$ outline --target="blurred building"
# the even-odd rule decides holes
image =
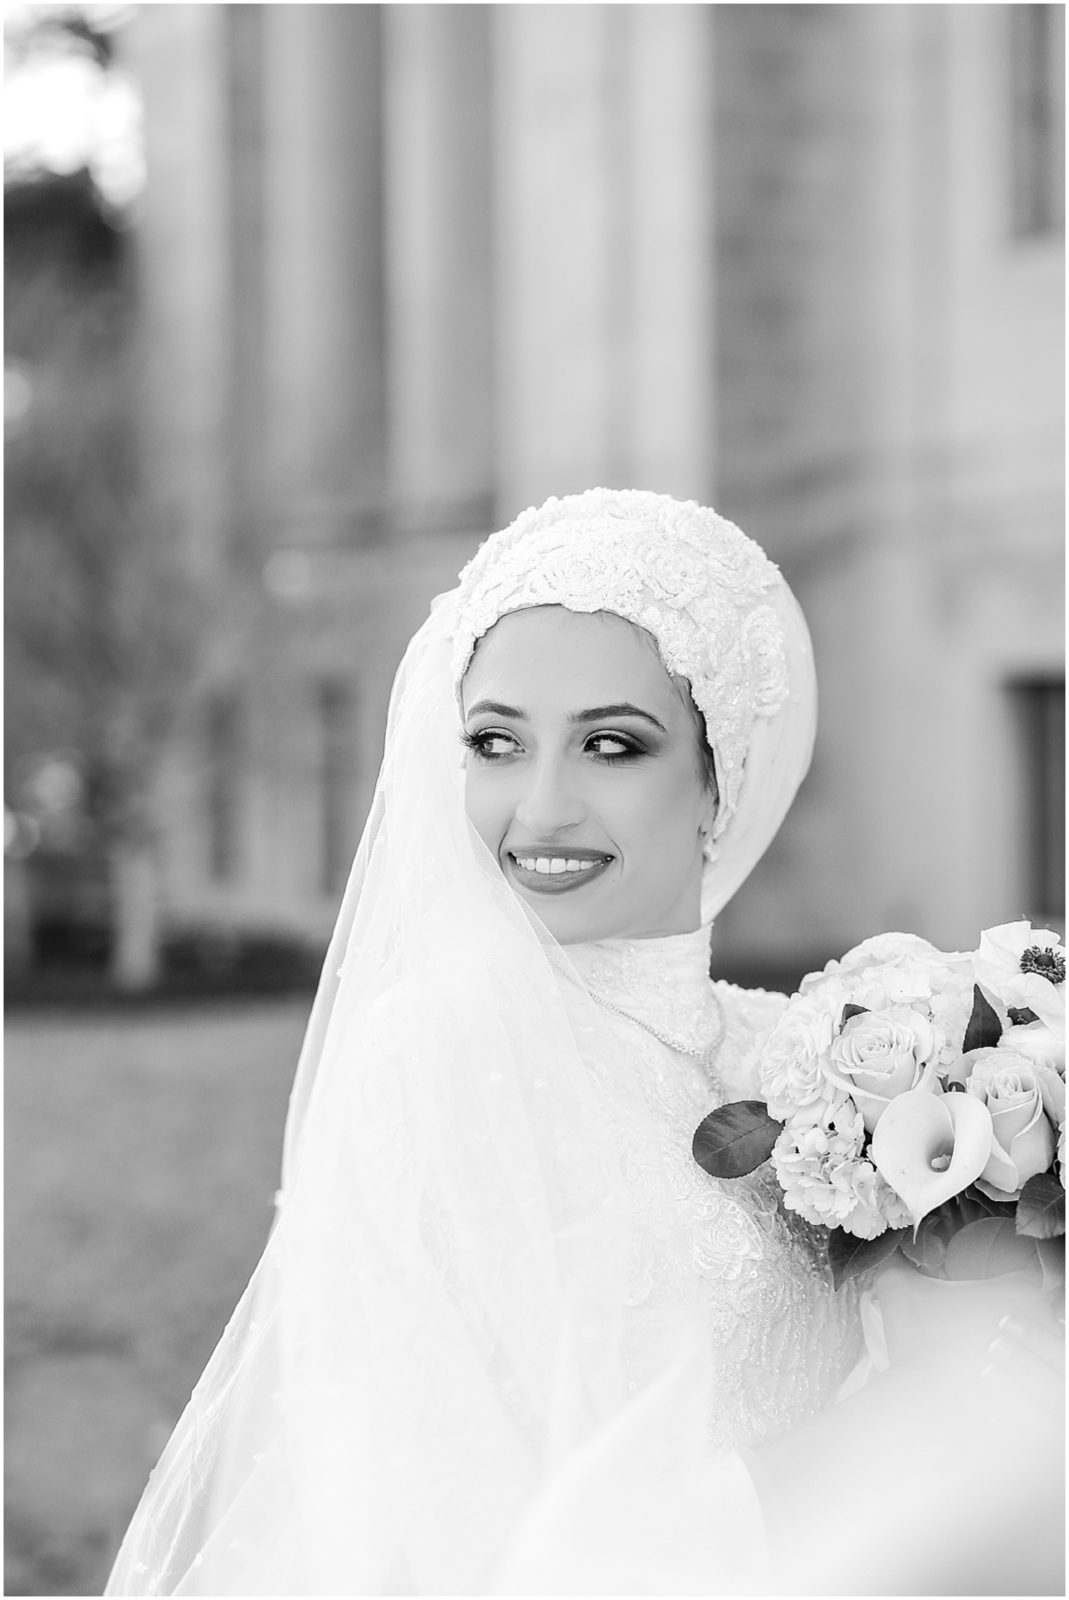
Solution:
[[[909,928],[954,946],[993,920],[1062,914],[1063,17],[1057,5],[211,5],[140,6],[129,42],[145,95],[148,180],[139,237],[147,358],[142,410],[153,482],[205,570],[239,594],[207,695],[189,706],[166,784],[168,896],[174,914],[328,929],[377,770],[390,679],[407,638],[480,539],[531,502],[597,484],[645,487],[713,503],[758,539],[782,566],[812,622],[824,700],[814,771],[783,834],[721,925],[721,948],[733,958],[809,959],[883,927]]]

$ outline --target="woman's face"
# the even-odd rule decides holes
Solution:
[[[468,815],[509,881],[560,943],[571,944],[616,936],[647,937],[691,931],[699,927],[703,829],[711,828],[716,804],[703,775],[695,717],[684,693],[666,672],[648,635],[610,613],[580,614],[548,605],[507,614],[480,640],[462,686]]]

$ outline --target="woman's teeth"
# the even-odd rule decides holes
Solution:
[[[546,874],[553,874],[568,871],[585,871],[601,863],[593,860],[581,861],[573,858],[515,857],[518,864],[526,870]]]

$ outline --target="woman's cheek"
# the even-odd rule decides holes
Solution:
[[[465,779],[465,808],[468,817],[482,841],[494,854],[498,853],[508,825],[508,819],[501,800],[485,782],[483,774],[468,767]]]

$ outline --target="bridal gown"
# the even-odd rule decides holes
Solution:
[[[640,1388],[658,1345],[658,1333],[682,1304],[699,1312],[716,1360],[707,1438],[717,1448],[752,1446],[790,1428],[829,1404],[860,1353],[861,1337],[855,1288],[833,1289],[822,1233],[783,1208],[770,1168],[730,1182],[711,1178],[691,1155],[694,1130],[705,1115],[721,1103],[757,1096],[754,1037],[775,1022],[786,997],[708,978],[708,928],[693,933],[645,940],[616,939],[568,948],[568,955],[637,1070],[645,1104],[619,1103],[622,1162],[637,1214],[625,1338],[629,1388]],[[678,1204],[686,1250],[641,1225],[643,1185],[656,1162],[667,1172]]]
[[[524,1415],[492,1343],[476,1369],[479,1330],[450,1311],[452,1284],[493,1259],[492,1216],[468,1232],[487,1258],[472,1264],[418,1210],[412,1165],[436,1159],[413,1148],[412,1106],[404,1103],[401,1038],[437,1014],[431,983],[414,996],[387,996],[383,1022],[390,1049],[371,1053],[383,1070],[352,1073],[330,1157],[307,1168],[301,1182],[323,1192],[315,1223],[287,1247],[289,1209],[163,1460],[117,1562],[108,1593],[170,1594],[748,1592],[763,1536],[755,1489],[740,1455],[831,1404],[861,1345],[856,1293],[833,1289],[819,1232],[783,1210],[768,1169],[729,1183],[712,1179],[692,1159],[693,1130],[715,1105],[755,1093],[754,1039],[784,1005],[784,996],[746,990],[708,978],[708,928],[689,935],[569,946],[560,953],[559,994],[580,1054],[600,1077],[605,1149],[622,1176],[627,1224],[619,1277],[627,1286],[621,1353],[628,1403],[594,1437],[601,1456],[552,1458],[552,1418]],[[311,1378],[280,1410],[272,1391],[286,1369],[286,1323],[256,1324],[284,1259],[303,1261],[302,1294],[332,1297],[340,1331],[309,1358]],[[396,1264],[414,1235],[423,1234],[447,1296],[425,1298],[422,1276],[407,1285]],[[464,1053],[450,1057],[436,1020],[422,1037],[420,1059],[448,1093]],[[638,1557],[621,1553],[617,1520],[628,1493],[647,1526]],[[349,1249],[360,1251],[365,1271],[356,1299],[329,1264]],[[521,1262],[508,1280],[518,1294],[536,1296],[517,1316],[539,1321],[538,1277]],[[704,1350],[700,1384],[676,1360],[684,1326]],[[652,1499],[681,1525],[653,1528]],[[213,1429],[217,1395],[231,1420],[221,1436]],[[568,1159],[581,1164],[589,1153],[581,1134]],[[229,1399],[227,1373],[248,1373]]]

